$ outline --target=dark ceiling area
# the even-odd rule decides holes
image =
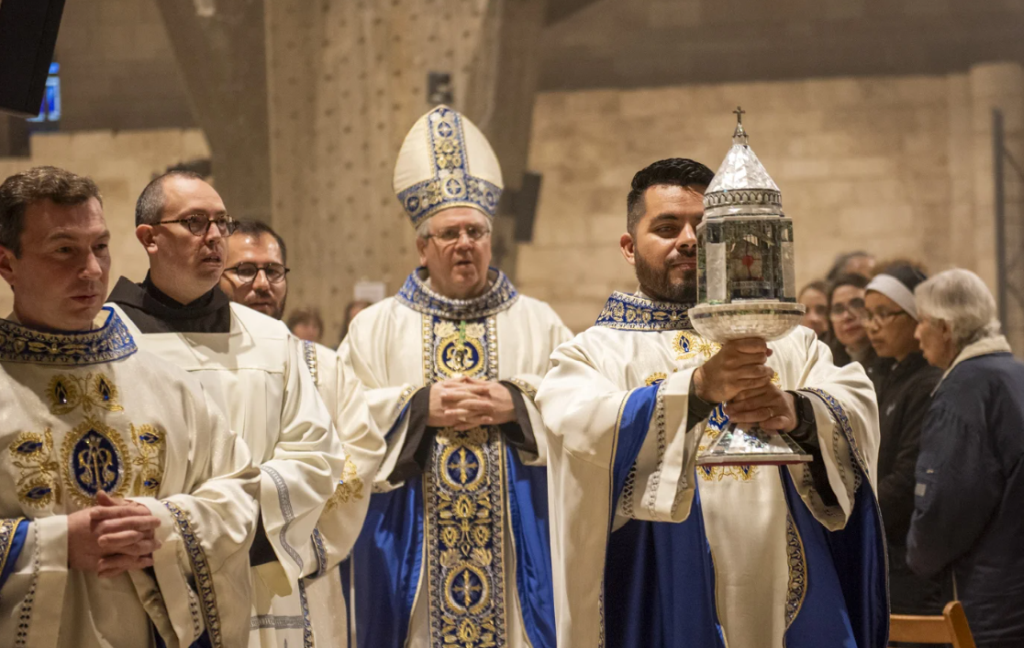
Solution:
[[[975,63],[1004,60],[1024,62],[1024,0],[598,0],[551,0],[549,18],[559,17],[548,27],[541,80],[542,91],[610,87],[624,88],[699,83],[789,79],[837,76],[962,73]]]

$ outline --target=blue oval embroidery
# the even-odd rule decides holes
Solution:
[[[116,447],[108,437],[91,428],[75,445],[72,451],[71,464],[73,471],[73,477],[78,487],[90,496],[94,496],[101,490],[108,492],[116,492],[121,480],[121,459]]]
[[[43,443],[40,441],[33,440],[31,441],[24,441],[15,448],[16,452],[23,454],[32,454],[38,451],[43,447]]]
[[[69,399],[67,390],[63,382],[58,381],[55,385],[54,390],[54,394],[58,402],[62,405],[67,405]]]
[[[111,389],[105,379],[101,377],[98,381],[97,386],[103,400],[108,402],[111,398]]]
[[[43,499],[52,493],[52,489],[48,486],[37,486],[32,488],[25,493],[26,497],[32,500],[39,500]]]
[[[444,346],[441,354],[441,358],[444,365],[450,372],[457,373],[470,373],[477,369],[480,365],[482,360],[480,352],[471,344],[461,344],[457,342],[450,342]]]

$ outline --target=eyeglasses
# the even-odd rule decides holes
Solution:
[[[871,326],[877,323],[880,326],[885,326],[892,322],[898,316],[907,314],[907,312],[902,310],[890,312],[882,311],[874,313],[866,310],[860,315],[861,321],[864,325]]]
[[[261,270],[263,271],[268,282],[276,284],[282,282],[285,278],[290,269],[281,264],[273,263],[266,264],[261,266],[254,263],[241,263],[236,266],[225,269],[225,272],[231,271],[243,284],[253,283]]]
[[[863,315],[866,311],[865,303],[863,299],[859,298],[855,298],[846,303],[836,303],[831,306],[830,312],[832,317],[839,318],[843,317],[848,313],[858,319],[863,319]]]
[[[158,224],[170,224],[179,223],[185,225],[192,234],[196,236],[204,236],[208,231],[211,223],[215,223],[221,236],[228,237],[236,230],[237,222],[232,217],[227,215],[215,218],[211,218],[203,214],[193,214],[184,218],[172,220],[158,221]]]
[[[467,236],[470,241],[475,242],[492,233],[490,229],[470,225],[464,228],[454,227],[445,228],[433,234],[427,234],[424,238],[428,239],[435,238],[439,240],[445,245],[450,245],[461,239],[463,232]]]

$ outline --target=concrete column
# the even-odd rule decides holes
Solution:
[[[1019,63],[990,63],[973,66],[969,73],[970,92],[972,105],[972,126],[974,177],[974,231],[975,269],[995,293],[997,288],[997,265],[995,223],[995,191],[992,111],[997,108],[1003,113],[1006,149],[1019,165],[1024,163],[1024,70]],[[1006,258],[1010,271],[1008,275],[1009,293],[1006,306],[1007,316],[1003,326],[1017,354],[1024,352],[1024,190],[1024,179],[1010,163],[1005,163]]]
[[[270,174],[267,108],[265,32],[262,2],[252,0],[196,0],[189,2],[178,0],[156,0],[187,90],[192,111],[210,146],[214,181],[230,213],[238,217],[270,221]]]
[[[501,163],[505,185],[506,198],[500,205],[493,243],[496,263],[515,280],[516,273],[517,247],[514,240],[514,214],[512,210],[516,193],[520,190],[524,173],[527,169],[533,112],[539,78],[542,36],[549,0],[505,0],[492,4],[496,19],[488,22],[494,29],[487,51],[482,53],[471,80],[466,112],[481,128],[489,138]]]

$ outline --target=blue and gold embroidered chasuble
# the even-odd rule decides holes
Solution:
[[[447,427],[438,431],[423,478],[427,584],[433,638],[457,637],[456,645],[465,648],[505,645],[505,562],[503,536],[506,523],[504,445],[497,427],[480,427],[462,432]],[[427,290],[415,274],[408,279],[398,298],[423,316],[424,384],[460,377],[497,381],[498,371],[496,313],[513,305],[518,295],[503,273],[483,297],[473,300],[447,300]]]
[[[338,354],[366,388],[367,399],[380,430],[387,430],[388,450],[352,560],[356,636],[360,648],[554,648],[555,639],[546,475],[546,439],[534,400],[537,387],[550,366],[550,353],[571,335],[548,305],[518,294],[506,276],[492,267],[484,295],[466,300],[445,298],[430,289],[426,268],[419,268],[410,275],[396,296],[372,306],[354,320]],[[503,186],[500,164],[485,136],[469,119],[447,106],[436,106],[415,122],[402,144],[393,176],[394,193],[415,228],[449,208],[474,209],[491,221],[495,216]],[[460,377],[503,382],[510,391],[516,411],[516,421],[464,431],[430,428],[426,385]]]
[[[0,586],[13,614],[0,618],[0,645],[98,646],[121,642],[125,645],[149,646],[174,636],[176,645],[235,646],[248,608],[217,596],[217,592],[247,581],[247,561],[226,558],[242,551],[241,543],[222,543],[220,537],[245,537],[253,527],[258,473],[251,468],[248,454],[236,457],[222,445],[235,439],[198,386],[176,369],[140,355],[129,329],[109,308],[104,323],[93,331],[56,333],[38,331],[7,320],[0,320],[0,384],[6,394],[0,404],[0,479],[10,487],[0,490]],[[94,506],[101,491],[115,497],[136,499],[162,522],[156,538],[170,549],[153,551],[154,568],[150,579],[134,584],[128,573],[101,580],[94,573],[68,569],[66,516]],[[74,637],[58,636],[62,613],[91,619]],[[190,598],[188,604],[164,606],[160,593],[175,592]],[[18,573],[13,568],[23,550],[33,554]],[[211,495],[192,495],[201,482]],[[151,619],[146,606],[158,606],[162,611]],[[196,506],[206,496],[219,502]],[[104,600],[118,600],[117,606],[102,605]]]
[[[377,373],[372,376],[365,367],[355,369],[363,381],[376,381],[368,391],[368,402],[378,398],[387,417],[389,452],[406,457],[416,454],[415,467],[396,474],[391,466],[383,470],[372,496],[367,520],[353,554],[356,634],[360,648],[444,647],[461,648],[555,648],[545,467],[537,464],[543,456],[521,448],[503,427],[527,424],[521,417],[516,424],[479,427],[462,432],[449,428],[428,428],[424,386],[459,377],[502,382],[520,394],[539,445],[539,419],[532,401],[553,346],[569,336],[547,305],[520,296],[505,275],[492,268],[489,289],[477,299],[449,300],[430,290],[423,269],[413,273],[397,295],[358,317],[340,354],[346,357],[346,345],[366,341],[371,334],[381,345],[372,351]]]
[[[741,549],[723,550],[724,541],[743,548],[743,537],[724,538],[708,531],[730,514],[723,506],[737,509],[756,500],[766,507],[766,487],[782,493],[779,512],[783,517],[786,588],[776,631],[791,648],[824,645],[884,646],[886,625],[885,560],[877,504],[867,480],[867,467],[845,406],[824,389],[803,385],[800,390],[820,400],[830,416],[832,448],[849,447],[848,455],[835,457],[839,472],[853,471],[846,490],[853,509],[844,527],[828,531],[804,502],[788,469],[757,466],[692,466],[688,476],[679,478],[679,489],[693,489],[689,513],[683,520],[650,519],[646,494],[657,490],[667,439],[664,383],[674,372],[695,366],[692,361],[709,359],[721,347],[702,338],[690,328],[686,305],[655,302],[643,296],[615,293],[609,298],[596,323],[596,328],[618,332],[594,334],[601,341],[588,349],[588,357],[600,358],[599,349],[613,349],[623,355],[629,384],[616,423],[607,523],[608,533],[599,605],[599,646],[654,646],[662,648],[725,647],[731,630],[720,615],[735,594],[736,582],[727,579]],[[712,411],[700,441],[695,446],[697,453],[729,423],[720,404]],[[655,468],[648,477],[637,474],[644,446],[656,448]],[[744,616],[726,608],[732,615],[734,636],[740,634]],[[754,534],[766,555],[767,538]],[[836,369],[828,364],[819,369],[824,377]],[[804,489],[813,488],[806,472]],[[778,371],[772,382],[782,385]],[[766,560],[764,572],[773,569]]]

